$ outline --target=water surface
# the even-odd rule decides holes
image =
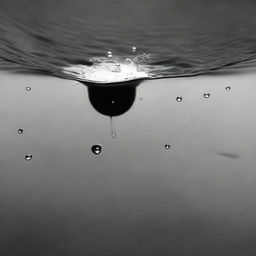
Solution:
[[[38,70],[59,76],[78,80],[105,83],[122,81],[140,78],[154,78],[195,75],[254,59],[256,55],[256,1],[250,0],[189,0],[132,0],[128,1],[120,0],[77,0],[73,1],[57,0],[47,0],[43,1],[35,0],[2,0],[0,6],[0,56],[2,68],[6,67]]]

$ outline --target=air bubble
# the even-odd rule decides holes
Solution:
[[[25,157],[26,162],[27,161],[30,161],[32,159],[32,155],[31,154],[27,154]]]
[[[100,154],[102,150],[102,146],[98,144],[94,145],[93,145],[91,149],[91,150],[95,155],[99,155]]]
[[[225,89],[227,90],[225,91],[230,91],[231,89],[230,85],[229,87],[228,85]]]
[[[177,102],[181,102],[183,98],[179,96],[176,98],[176,100]]]
[[[134,51],[135,53],[137,49],[134,45],[132,48],[133,53]]]
[[[210,97],[210,93],[204,93],[204,98],[209,98]]]
[[[25,131],[22,129],[18,129],[18,133],[21,134]]]
[[[27,92],[28,91],[31,91],[31,87],[26,87]]]
[[[165,144],[165,149],[169,150],[170,148],[170,144]]]
[[[113,52],[109,51],[108,50],[107,55],[110,59],[112,57],[112,53]]]

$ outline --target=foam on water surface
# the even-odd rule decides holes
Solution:
[[[136,59],[127,58],[123,59],[117,58],[111,58],[102,57],[98,58],[91,58],[90,61],[93,64],[89,66],[87,65],[71,65],[63,68],[62,72],[67,75],[73,77],[77,80],[90,82],[95,83],[115,83],[134,80],[139,79],[144,79],[150,77],[147,66],[136,62]]]

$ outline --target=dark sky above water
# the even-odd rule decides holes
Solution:
[[[63,67],[79,64],[91,65],[89,61],[91,57],[105,57],[107,51],[111,50],[113,55],[121,58],[141,56],[143,53],[148,54],[148,58],[138,58],[136,64],[146,65],[150,77],[164,77],[182,75],[188,75],[202,73],[231,64],[256,58],[256,1],[250,0],[189,0],[132,0],[128,1],[120,0],[76,0],[72,1],[56,0],[39,1],[35,0],[1,0],[0,7],[0,57],[5,60],[19,64],[23,67],[45,71],[60,76],[64,76],[61,71]],[[137,46],[136,54],[131,52],[131,46]]]

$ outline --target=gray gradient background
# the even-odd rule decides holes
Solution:
[[[250,69],[239,72],[184,78],[145,81],[137,89],[137,98],[129,111],[116,119],[117,139],[110,137],[110,119],[96,112],[90,104],[85,86],[76,82],[47,76],[1,71],[0,94],[0,255],[7,256],[32,255],[41,256],[93,256],[156,255],[161,256],[196,255],[213,256],[217,255],[252,256],[256,254],[256,186],[255,155],[256,151],[255,69]],[[91,151],[91,146],[99,142],[103,148],[102,153],[96,157]],[[25,161],[24,157],[28,152],[33,155],[32,161]],[[209,100],[202,97],[205,92],[211,93]],[[176,102],[177,95],[184,97],[181,103]],[[171,145],[170,151],[163,148],[167,142]],[[19,128],[25,129],[22,135],[16,133]],[[231,86],[231,91],[226,91],[225,86]],[[32,91],[26,91],[27,86],[31,87]]]

